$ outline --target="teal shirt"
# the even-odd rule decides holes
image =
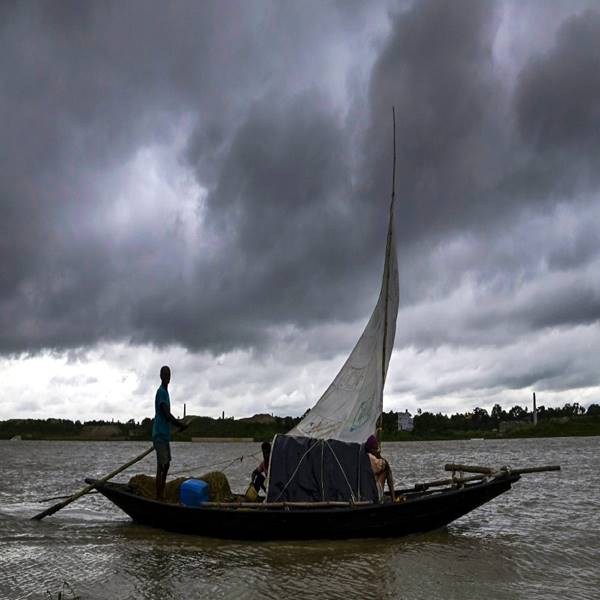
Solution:
[[[155,415],[152,432],[152,439],[156,442],[169,442],[171,437],[171,430],[169,422],[162,413],[160,408],[160,404],[164,403],[170,413],[170,399],[168,391],[161,385],[156,392],[155,401]]]

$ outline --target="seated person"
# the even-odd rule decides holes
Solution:
[[[251,476],[251,483],[258,495],[261,489],[266,491],[265,482],[268,475],[269,464],[271,448],[271,444],[268,442],[264,442],[261,444],[261,448],[263,455],[263,460],[253,472]]]
[[[394,484],[391,469],[387,460],[381,457],[379,444],[375,436],[371,435],[367,440],[365,444],[365,448],[368,454],[377,485],[380,500],[384,499],[384,487],[386,480],[390,493],[391,501],[394,501],[395,495]]]

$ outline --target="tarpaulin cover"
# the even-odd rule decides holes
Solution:
[[[286,501],[292,502],[307,501],[378,501],[378,493],[369,458],[362,444],[285,435],[277,435],[274,439],[270,458],[267,502]]]

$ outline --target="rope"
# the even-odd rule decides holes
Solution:
[[[228,463],[220,470],[224,471],[232,465],[238,461],[243,462],[244,458],[256,458],[259,456],[259,452],[252,454],[248,455],[244,455],[238,456],[232,459],[229,458],[219,462],[195,466],[193,467],[186,467],[180,470],[169,473],[172,475],[176,475],[192,471],[197,471],[205,469],[212,469],[225,463]]]
[[[297,465],[286,483],[274,502],[278,501],[294,478],[306,456],[318,445],[320,444],[322,449],[321,458],[321,479],[322,497],[324,500],[324,477],[323,473],[324,461],[324,444],[326,444],[338,465],[338,466],[350,491],[351,502],[356,502],[356,498],[350,483],[349,482],[345,472],[331,446],[327,440],[316,440],[306,451],[299,460]]]
[[[321,485],[322,501],[326,500],[325,499],[324,477],[324,446],[325,445],[321,444]]]
[[[358,449],[357,468],[357,489],[358,501],[362,500],[361,499],[360,473],[361,461],[361,453],[363,449],[363,445],[360,445]]]
[[[350,490],[350,495],[353,503],[356,501],[351,485],[349,482],[345,472],[338,459],[335,453],[326,439],[325,442],[330,450],[338,465]]]
[[[170,473],[170,475],[176,475],[192,471],[211,468],[211,469],[227,462],[227,465],[221,471],[225,471],[237,461],[243,462],[243,458],[258,458],[259,454],[258,452],[250,455],[243,455],[230,459],[226,459],[217,463],[201,465],[194,467],[189,467],[176,471]],[[69,494],[64,496],[57,496],[36,500],[37,503],[44,503],[50,501],[63,499],[71,497]],[[99,493],[96,490],[88,493],[91,494]]]

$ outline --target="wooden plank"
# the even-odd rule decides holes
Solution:
[[[199,507],[208,507],[237,509],[238,508],[263,509],[300,508],[317,508],[340,507],[344,507],[363,506],[373,504],[372,502],[368,501],[347,502],[341,501],[321,501],[317,502],[265,502],[261,503],[245,502],[204,502]]]
[[[532,467],[517,469],[509,469],[510,473],[515,474],[522,474],[542,472],[556,471],[560,471],[561,469],[560,465],[552,465],[548,466]]]
[[[459,484],[463,484],[468,482],[482,480],[489,476],[486,474],[481,474],[468,477],[457,477],[439,480],[428,482],[416,484],[415,483],[414,490],[420,491],[420,490],[424,491],[432,487],[439,487],[452,485],[457,483]]]
[[[515,474],[522,474],[542,472],[557,471],[561,470],[560,465],[554,465],[534,467],[529,467],[517,469],[512,469],[508,467],[502,467],[501,469],[495,470],[489,467],[476,466],[457,464],[450,463],[452,464],[446,464],[444,468],[447,471],[453,471],[475,473],[480,473],[488,475],[498,475],[504,472]]]
[[[494,473],[494,469],[488,467],[476,466],[457,464],[450,463],[445,465],[444,468],[447,471],[455,471],[473,473],[481,473],[485,474],[490,475]]]

